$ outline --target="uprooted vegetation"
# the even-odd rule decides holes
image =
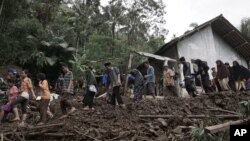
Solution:
[[[223,125],[219,126],[222,130],[217,127],[212,126],[230,121],[234,121],[238,124],[244,122],[237,122],[242,119],[247,115],[239,113],[243,111],[247,112],[247,108],[242,107],[240,102],[249,100],[250,94],[246,93],[238,95],[234,94],[225,94],[204,95],[194,98],[189,98],[167,97],[162,100],[144,100],[138,103],[134,103],[126,97],[124,97],[127,107],[125,110],[107,105],[104,99],[96,99],[95,103],[96,110],[93,112],[88,112],[81,110],[82,106],[79,96],[74,98],[73,102],[78,109],[74,114],[67,118],[60,120],[58,118],[61,114],[59,107],[59,102],[55,102],[55,117],[49,121],[45,126],[35,126],[37,119],[38,112],[31,112],[29,120],[28,119],[29,126],[25,128],[18,128],[17,123],[3,123],[0,127],[4,140],[82,140],[89,141],[108,140],[112,141],[119,140],[130,140],[139,141],[143,140],[147,141],[156,140],[160,141],[171,140],[177,141],[190,140],[205,141],[216,140],[229,140],[229,131]]]

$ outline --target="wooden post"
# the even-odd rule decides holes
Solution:
[[[133,54],[131,53],[130,53],[128,65],[127,70],[125,76],[125,78],[126,82],[125,80],[124,90],[124,94],[125,96],[127,92],[128,82],[128,74],[131,69],[132,63]]]

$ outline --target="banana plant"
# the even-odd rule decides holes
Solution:
[[[248,117],[249,115],[250,117],[250,100],[247,100],[239,102],[239,104],[241,111],[243,114],[244,115]]]
[[[76,79],[80,79],[83,75],[83,74],[85,71],[87,66],[83,64],[86,64],[86,55],[84,54],[82,55],[75,55],[73,56],[73,60],[71,60],[67,61],[71,64],[72,64],[73,70],[74,75]]]
[[[31,55],[27,58],[21,61],[23,62],[20,63],[24,64],[32,61],[38,67],[43,67],[46,65],[52,66],[61,61],[67,60],[69,60],[64,57],[71,56],[72,56],[75,51],[75,49],[74,47],[70,47],[68,43],[64,39],[66,36],[67,32],[73,29],[74,28],[69,28],[63,31],[56,33],[55,33],[51,30],[48,27],[47,32],[48,32],[50,37],[51,37],[49,41],[44,40],[40,39],[39,38],[32,35],[27,36],[27,39],[31,42],[36,46],[35,49]]]

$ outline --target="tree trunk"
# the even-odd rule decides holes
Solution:
[[[112,28],[111,26],[112,30],[112,38],[114,41],[115,37],[115,29],[116,23],[114,23],[116,22],[112,23]]]
[[[130,53],[128,65],[126,72],[125,79],[124,93],[124,95],[126,95],[128,84],[128,77],[127,79],[128,74],[131,69],[132,63],[133,54],[131,53]]]
[[[0,16],[1,16],[3,8],[3,7],[5,0],[2,0],[1,6],[0,9]]]

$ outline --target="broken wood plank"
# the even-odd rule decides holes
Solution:
[[[215,107],[212,107],[208,106],[208,108],[211,108],[207,110],[212,111],[219,111],[228,113],[238,115],[236,114],[241,114],[233,111],[231,111],[227,110]]]
[[[57,137],[62,137],[69,136],[73,136],[76,134],[70,133],[44,133],[44,136]]]
[[[57,124],[51,124],[39,126],[33,127],[32,127],[27,128],[33,130],[37,129],[50,128],[51,127],[62,126],[65,124],[63,123],[59,123]]]
[[[97,97],[97,99],[106,97],[107,96],[107,92],[104,93]]]
[[[176,115],[139,115],[140,118],[185,118],[183,117],[188,118],[208,118],[212,116],[206,115],[186,115],[182,116]],[[223,119],[232,119],[239,118],[242,116],[238,115],[215,115],[215,117]]]
[[[197,127],[191,126],[178,126],[179,128],[184,129],[192,129]]]
[[[231,121],[221,124],[211,126],[207,127],[205,127],[205,131],[209,133],[216,133],[222,131],[228,130],[230,126],[230,125],[234,125],[241,124],[248,121],[250,119],[242,119],[244,120]]]

